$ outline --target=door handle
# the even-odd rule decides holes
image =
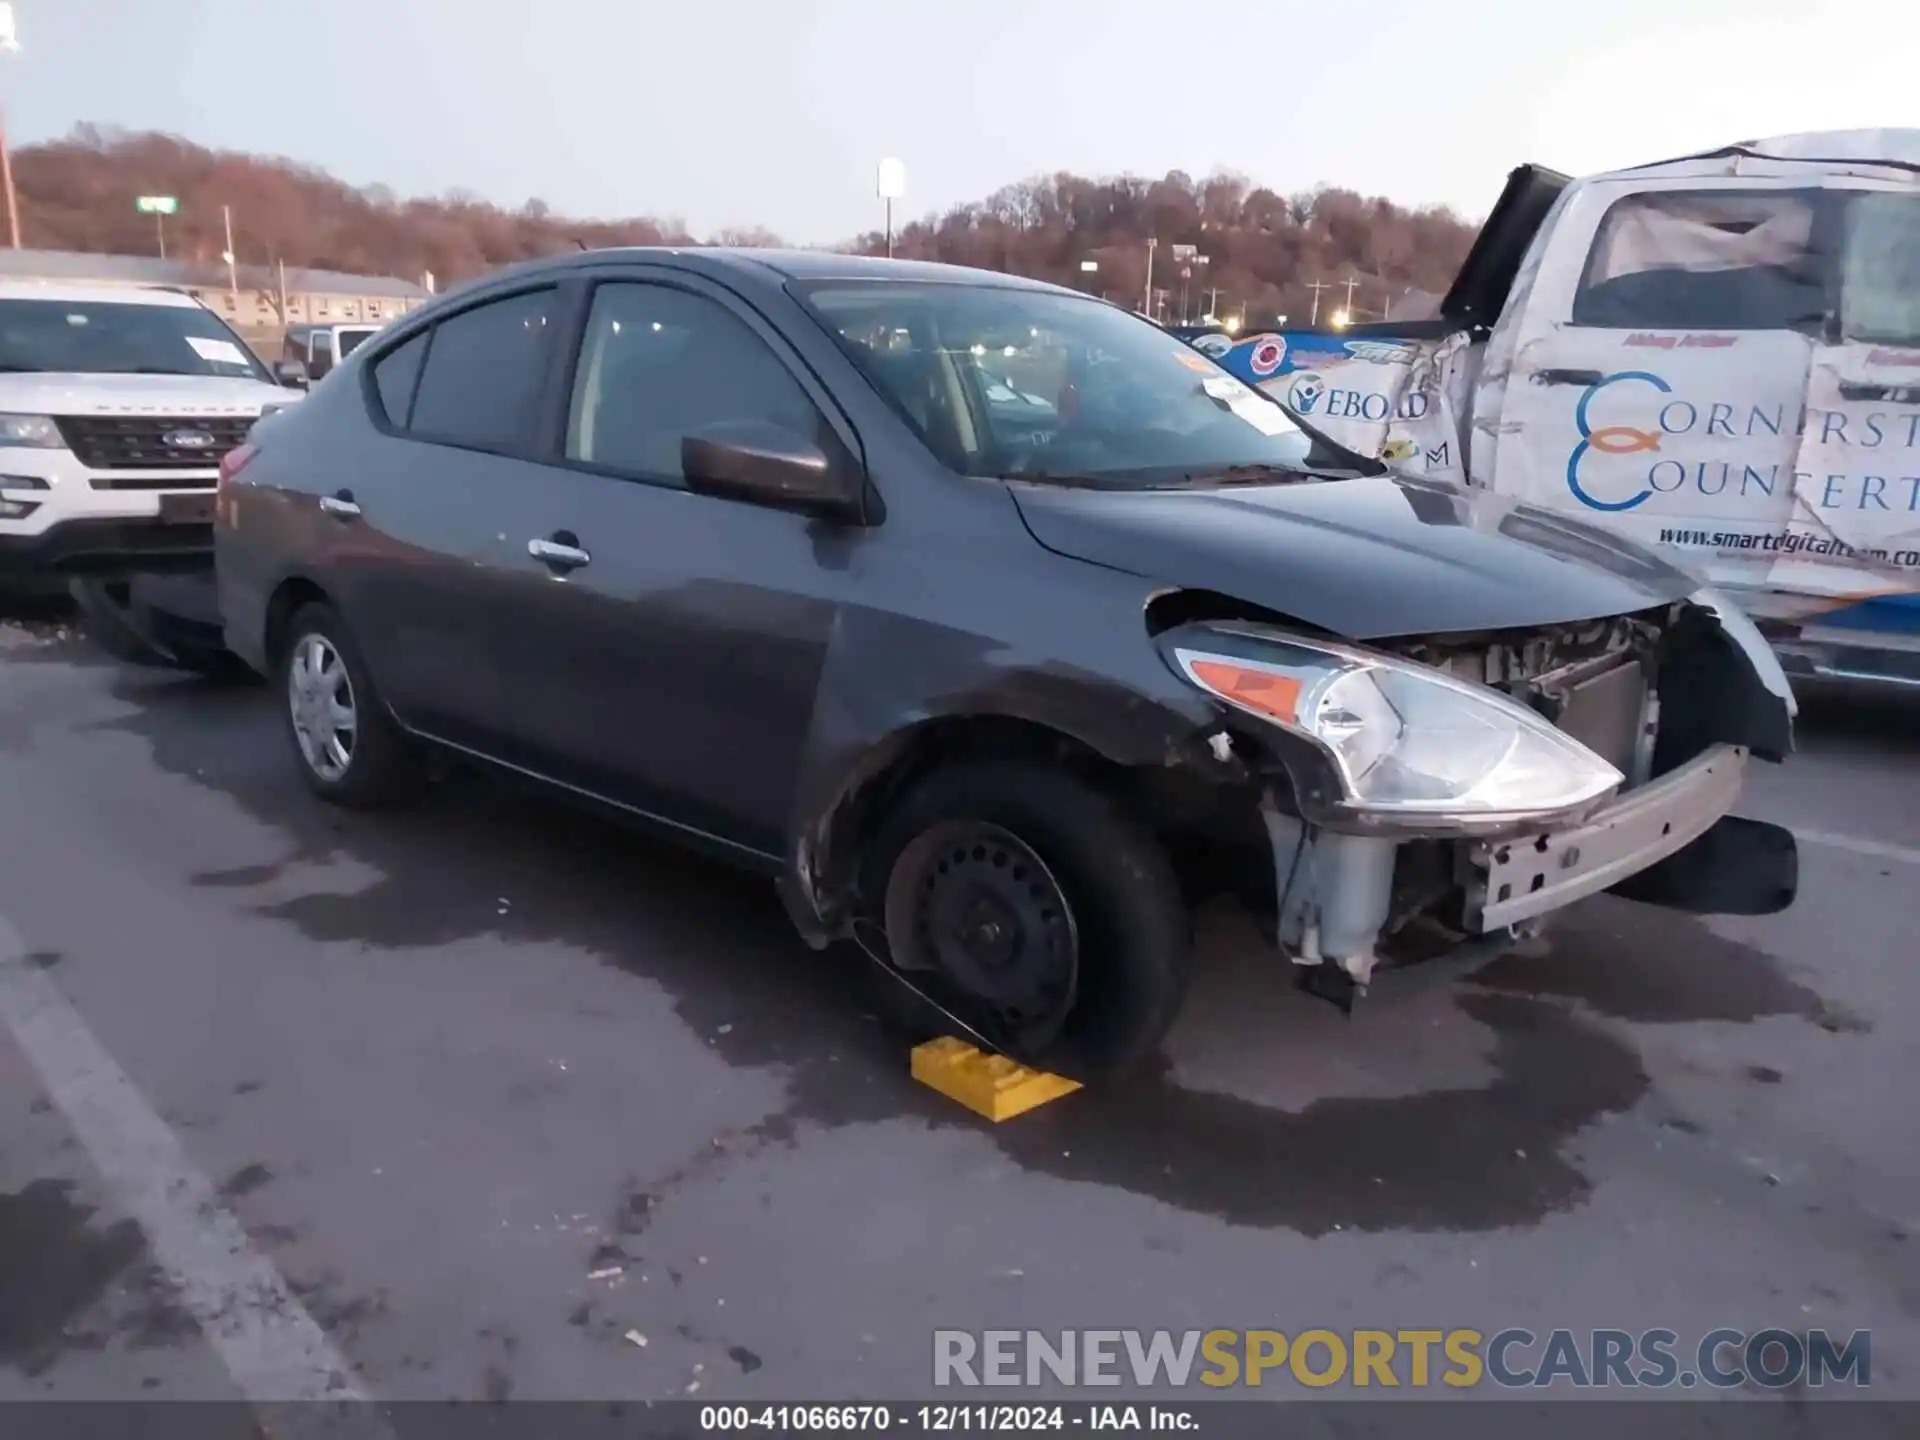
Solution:
[[[551,539],[535,539],[528,542],[528,553],[559,572],[571,571],[590,564],[590,554],[574,543],[574,537],[563,531]]]
[[[355,518],[361,515],[361,509],[353,499],[350,491],[342,490],[334,495],[322,497],[318,503],[323,512],[342,520]]]
[[[1598,370],[1546,368],[1536,371],[1531,378],[1534,384],[1548,386],[1569,385],[1586,387],[1599,385],[1605,377]]]

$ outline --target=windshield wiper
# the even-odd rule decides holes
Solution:
[[[1035,471],[1002,474],[999,478],[1004,481],[1104,489],[1108,490],[1137,488],[1113,476],[1087,473]]]
[[[1258,462],[1228,465],[1185,473],[1143,488],[1170,489],[1262,484],[1276,482],[1291,483],[1324,479],[1326,471],[1301,465],[1276,462]]]
[[[1390,473],[1391,468],[1382,461],[1365,455],[1334,440],[1286,402],[1273,396],[1274,400],[1306,435],[1330,452],[1336,460],[1363,477],[1371,477]]]

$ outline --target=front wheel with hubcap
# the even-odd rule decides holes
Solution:
[[[322,603],[303,607],[289,627],[280,667],[287,726],[306,782],[324,799],[353,808],[373,808],[408,796],[418,784],[419,766],[413,750],[376,695],[365,666],[336,612]]]
[[[936,771],[918,783],[889,815],[871,850],[863,890],[881,917],[891,975],[880,980],[887,1009],[921,1035],[955,1032],[1022,1061],[1069,1075],[1108,1073],[1129,1067],[1153,1051],[1177,1015],[1187,979],[1190,927],[1182,894],[1162,844],[1109,798],[1063,771],[1032,763],[974,762]]]

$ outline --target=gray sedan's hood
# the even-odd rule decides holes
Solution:
[[[1700,583],[1645,549],[1569,517],[1491,494],[1432,481],[1386,476],[1201,490],[1109,491],[1030,484],[1010,486],[1029,531],[1049,551],[1182,587],[1214,590],[1355,640],[1527,626],[1585,620],[1646,609],[1693,594]]]

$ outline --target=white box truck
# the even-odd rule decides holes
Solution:
[[[1515,170],[1434,321],[1198,337],[1223,367],[1274,395],[1335,440],[1389,463],[1605,522],[1674,556],[1741,603],[1769,634],[1790,672],[1920,686],[1920,130],[1862,130],[1786,136],[1576,180],[1532,165]]]

